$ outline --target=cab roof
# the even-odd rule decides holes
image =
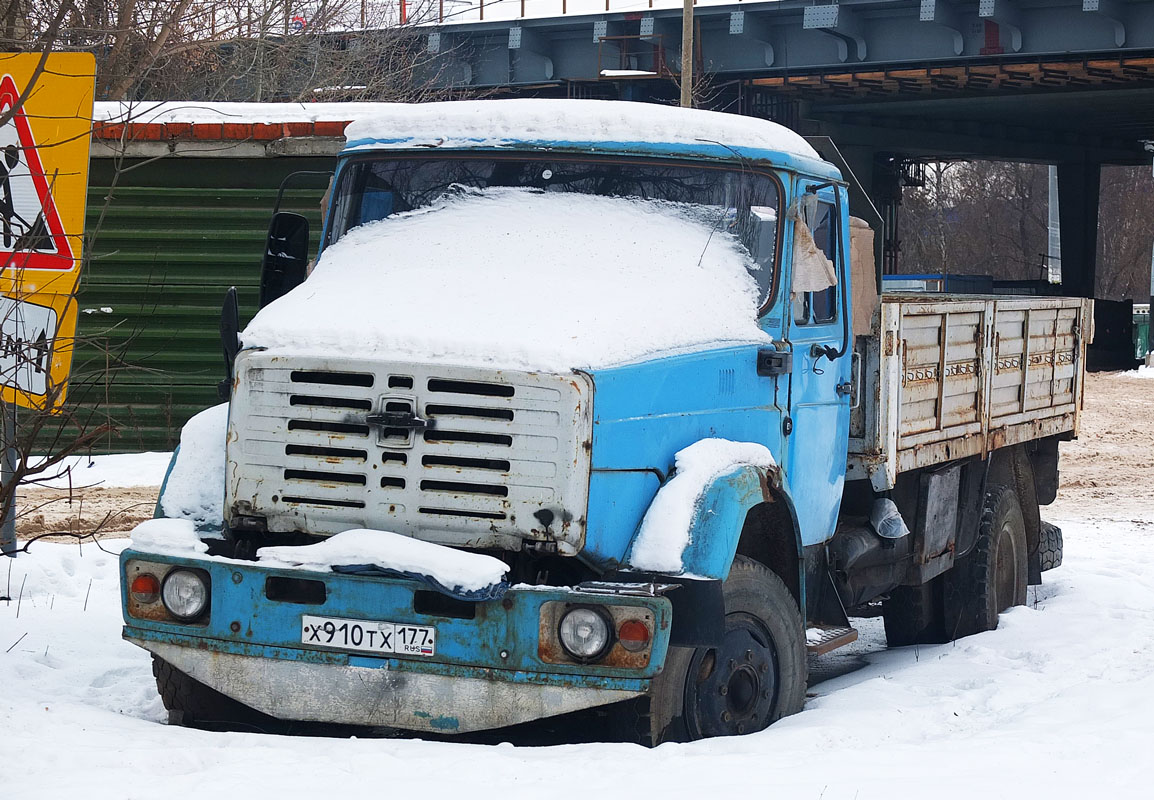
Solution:
[[[753,160],[822,177],[841,178],[835,167],[822,160],[816,151],[797,133],[777,123],[748,116],[627,101],[531,99],[508,99],[407,104],[382,104],[347,127],[345,155],[377,150],[468,150],[562,152],[689,158],[734,162]]]

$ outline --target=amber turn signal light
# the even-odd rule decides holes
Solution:
[[[133,599],[140,603],[154,603],[159,599],[160,591],[160,582],[155,576],[149,573],[143,573],[136,576],[131,583],[130,590]]]
[[[631,652],[637,652],[646,648],[650,641],[650,632],[647,626],[641,620],[631,619],[622,622],[618,631],[618,640],[625,649]]]

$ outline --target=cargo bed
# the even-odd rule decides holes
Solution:
[[[1060,434],[1076,435],[1082,394],[1086,345],[1092,340],[1092,301],[1081,298],[895,295],[883,295],[871,335],[857,337],[854,356],[855,392],[851,423],[847,480],[869,478],[877,491],[891,490],[901,472],[988,452],[1012,444]]]

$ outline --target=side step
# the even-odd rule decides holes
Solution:
[[[857,630],[851,627],[811,627],[806,629],[806,647],[808,654],[820,656],[839,648],[850,644],[856,641],[859,635]]]

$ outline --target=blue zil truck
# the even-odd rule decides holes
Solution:
[[[239,332],[234,299],[222,322],[228,374],[224,405],[187,425],[152,521],[142,525],[121,557],[125,638],[151,652],[162,701],[177,724],[276,718],[460,735],[598,708],[648,744],[754,732],[803,707],[808,659],[856,639],[850,618],[881,607],[890,646],[942,642],[996,627],[999,613],[1025,602],[1027,585],[1060,559],[1060,532],[1039,517],[1058,489],[1058,442],[1077,436],[1086,344],[1092,336],[1090,300],[984,295],[882,294],[870,226],[850,213],[851,176],[827,141],[824,160],[807,140],[766,120],[621,102],[508,100],[393,106],[349,126],[328,196],[320,252],[310,263],[306,220],[282,211],[271,223],[259,314]]]

